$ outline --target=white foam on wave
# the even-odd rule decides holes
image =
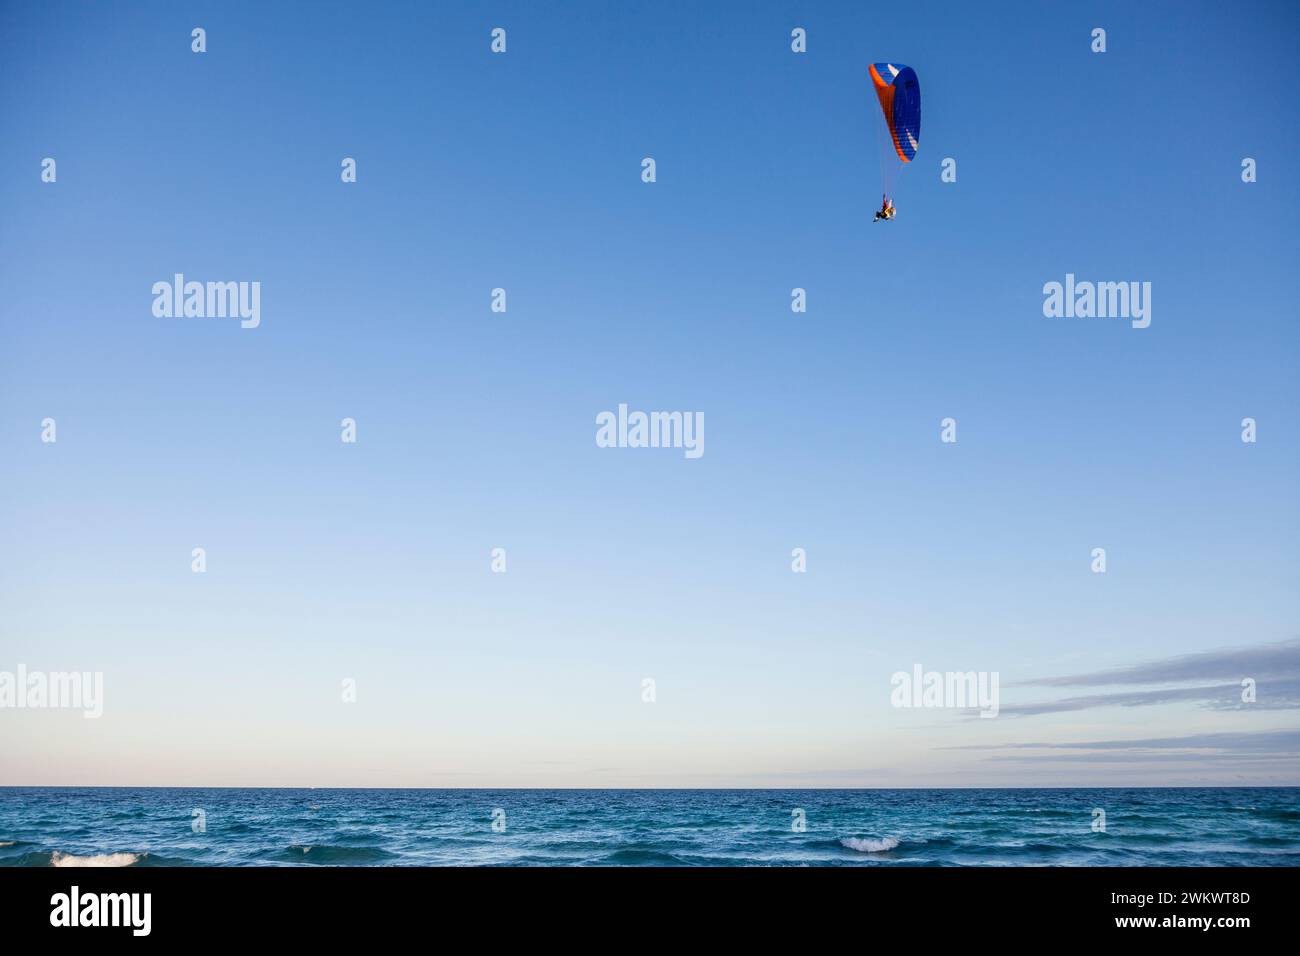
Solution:
[[[51,860],[51,865],[55,867],[123,867],[132,865],[139,860],[139,855],[127,852],[81,856],[54,851]]]
[[[841,846],[860,852],[871,853],[888,852],[900,845],[900,839],[892,837],[886,837],[878,840],[867,838],[846,837],[841,839]]]

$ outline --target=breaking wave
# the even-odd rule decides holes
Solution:
[[[55,851],[51,854],[50,865],[54,867],[75,867],[90,868],[105,867],[123,867],[135,864],[140,858],[138,854],[123,852],[118,853],[81,856]]]
[[[847,837],[840,840],[840,844],[848,849],[866,853],[877,853],[890,851],[899,846],[901,841],[897,838],[889,837],[878,839]]]

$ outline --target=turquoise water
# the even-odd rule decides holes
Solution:
[[[116,788],[0,788],[0,866],[156,865],[694,865],[717,866],[822,865],[908,866],[913,865],[1300,865],[1300,788],[945,790],[379,790]],[[1105,832],[1094,832],[1094,809],[1105,810]],[[800,809],[807,829],[796,831]]]

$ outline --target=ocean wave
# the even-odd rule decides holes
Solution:
[[[901,842],[897,837],[885,837],[881,839],[847,837],[840,840],[840,845],[848,849],[866,853],[876,853],[887,852],[899,846]]]
[[[1300,820],[1300,810],[1276,808],[1278,809],[1268,809],[1260,813],[1260,818],[1264,820],[1272,820],[1288,822],[1292,822]]]
[[[293,844],[276,854],[274,858],[286,862],[322,865],[363,865],[369,863],[376,863],[393,858],[393,854],[379,847],[366,846],[314,845],[303,845]]]
[[[112,867],[121,867],[130,866],[138,862],[140,858],[138,854],[126,852],[82,856],[56,851],[51,852],[50,865],[54,867],[81,867],[85,868]]]
[[[653,848],[624,847],[616,850],[600,859],[598,864],[609,866],[680,866],[687,865],[688,861],[670,852]]]

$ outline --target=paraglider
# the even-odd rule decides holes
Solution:
[[[881,135],[882,206],[873,221],[894,220],[896,213],[892,196],[897,173],[911,163],[919,147],[920,127],[920,101],[919,82],[915,71],[905,64],[873,63],[868,70],[880,105],[884,124]]]

